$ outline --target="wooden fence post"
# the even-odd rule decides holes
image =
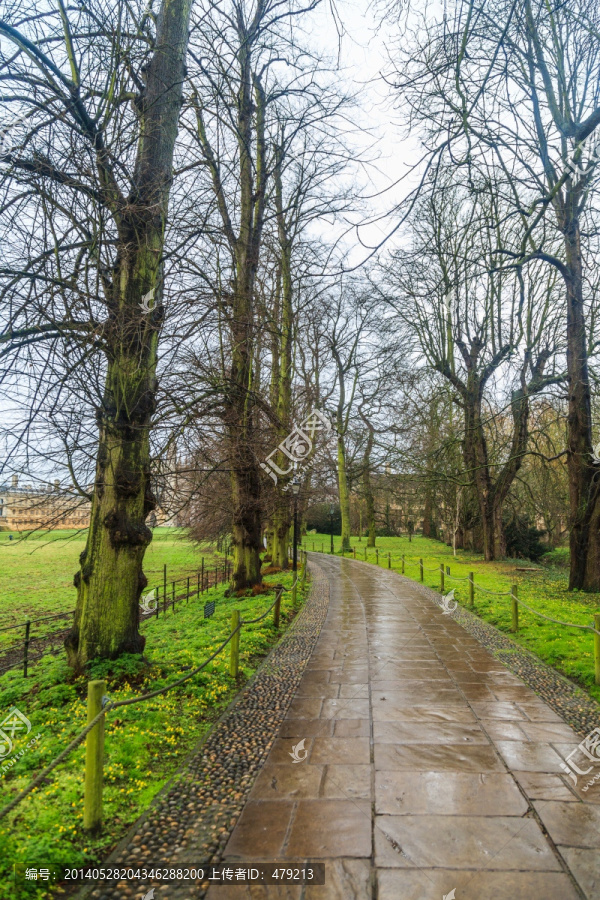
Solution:
[[[376,565],[379,565],[379,550],[380,549],[376,548]]]
[[[440,589],[441,593],[444,593],[445,587],[444,568],[443,564],[440,564]]]
[[[84,792],[84,809],[83,826],[86,831],[98,831],[102,823],[102,804],[105,720],[103,716],[86,737],[86,758]],[[106,690],[106,682],[102,680],[97,680],[88,682],[87,719],[87,725],[102,711],[102,699]]]
[[[600,634],[595,633],[594,638],[595,671],[595,683],[600,686]],[[600,631],[600,613],[596,613],[594,616],[594,626],[596,631]]]
[[[353,547],[353,558],[356,559],[356,547]]]
[[[274,606],[274,613],[273,624],[275,628],[279,628],[280,616],[280,612],[281,600],[283,589],[283,585],[276,585],[276,598]]]
[[[204,591],[204,558],[202,558],[201,565],[201,576],[202,594]]]
[[[25,625],[24,651],[23,664],[23,674],[26,679],[28,675],[28,654],[30,638],[30,627],[31,623],[28,618]]]
[[[240,630],[231,638],[230,670],[230,674],[234,678],[238,676],[239,664],[239,650]],[[232,612],[231,625],[231,631],[233,632],[238,626],[240,622],[240,613],[238,609],[236,609]]]
[[[474,590],[475,586],[474,583],[474,573],[469,571],[469,604],[471,608],[474,608]]]
[[[422,582],[424,581],[424,577],[423,560],[422,558],[419,559],[420,571],[420,581]]]
[[[405,559],[404,555],[402,555],[401,566],[401,571],[404,576],[405,573]]]
[[[391,552],[389,552],[388,555],[388,569],[391,569]]]
[[[511,611],[512,617],[511,632],[515,633],[518,632],[519,626],[518,592],[518,585],[513,585],[511,589]]]
[[[367,560],[367,546],[365,546],[364,551],[364,558],[366,562]]]

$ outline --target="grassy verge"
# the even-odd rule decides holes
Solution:
[[[107,714],[103,834],[93,840],[83,833],[83,780],[85,749],[82,745],[49,776],[48,783],[38,788],[0,823],[0,883],[10,884],[14,862],[34,867],[68,865],[74,867],[101,862],[114,847],[245,682],[297,612],[302,599],[292,608],[291,593],[284,593],[280,629],[274,629],[271,614],[259,623],[242,629],[240,644],[240,677],[235,681],[229,674],[229,646],[205,670],[165,695]],[[88,677],[107,679],[107,694],[116,701],[168,685],[209,657],[230,631],[232,610],[239,609],[243,618],[252,619],[267,609],[274,600],[274,586],[278,581],[290,588],[291,574],[276,573],[265,577],[269,592],[240,598],[224,597],[225,585],[212,590],[206,599],[216,599],[216,612],[210,619],[203,619],[203,599],[178,605],[175,612],[148,623],[144,631],[147,640],[145,657],[127,655],[114,663],[95,664]],[[86,725],[87,678],[74,677],[63,659],[48,656],[32,669],[32,676],[25,681],[18,670],[0,676],[0,709],[4,713],[14,705],[33,723],[30,737],[17,739],[14,752],[19,752],[29,738],[40,733],[40,741],[0,778],[0,806],[4,806],[34,778]],[[49,887],[33,882],[12,889],[11,899],[50,897]]]
[[[510,633],[511,621],[510,597],[488,595],[476,586],[492,591],[507,592],[513,584],[518,585],[518,596],[538,612],[572,624],[593,625],[593,614],[600,611],[600,594],[568,591],[568,557],[562,549],[549,554],[542,565],[535,566],[523,560],[507,560],[486,563],[481,556],[460,550],[454,558],[451,548],[441,542],[415,535],[410,542],[408,537],[377,537],[380,566],[388,567],[387,553],[392,553],[392,570],[401,571],[401,556],[405,555],[405,574],[416,581],[420,581],[419,558],[423,558],[425,570],[424,583],[436,590],[440,589],[439,565],[449,566],[451,575],[464,578],[473,570],[475,585],[475,613],[505,633]],[[512,638],[585,689],[600,703],[600,686],[594,684],[593,633],[553,624],[520,607],[519,630]],[[455,599],[464,605],[468,605],[468,584],[445,577],[445,590],[455,589]],[[307,535],[303,543],[304,548],[329,551],[330,535]],[[350,543],[356,548],[356,559],[364,559],[366,538],[359,542],[355,536]],[[376,559],[375,549],[369,548],[368,561],[374,563]],[[334,548],[339,554],[340,538],[334,537]],[[531,573],[518,570],[529,567],[537,569]]]
[[[66,531],[35,532],[26,537],[10,541],[8,533],[0,532],[0,627],[21,623],[28,618],[32,619],[73,610],[77,599],[72,579],[77,569],[79,555],[85,547],[86,532]],[[164,563],[167,567],[168,582],[199,572],[203,556],[207,565],[213,565],[216,559],[222,559],[223,555],[208,545],[200,547],[189,542],[185,529],[164,527],[154,529],[153,539],[146,552],[144,563],[144,571],[148,580],[148,590],[162,583]],[[0,653],[22,637],[22,631],[0,632]],[[44,634],[70,623],[61,619],[59,623],[40,623],[33,626],[32,636]]]

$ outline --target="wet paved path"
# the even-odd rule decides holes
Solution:
[[[325,860],[325,887],[210,887],[209,900],[243,897],[262,898],[410,900],[520,900],[566,900],[600,898],[600,785],[578,796],[559,764],[582,741],[559,716],[409,580],[367,564],[312,554],[308,557],[328,574],[331,594],[328,616],[289,711],[226,847],[225,862]],[[302,740],[307,756],[295,764],[289,753]]]

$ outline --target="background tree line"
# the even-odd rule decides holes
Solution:
[[[369,218],[368,170],[376,161],[362,127],[360,103],[310,38],[310,21],[319,0],[193,0],[109,4],[84,0],[75,7],[19,2],[4,7],[0,28],[3,115],[0,171],[2,404],[6,412],[2,469],[40,478],[61,467],[92,509],[87,544],[76,573],[77,613],[66,646],[72,666],[144,649],[138,626],[144,553],[153,535],[147,521],[158,503],[179,515],[197,541],[230,533],[235,554],[231,590],[240,592],[261,582],[261,551],[280,569],[289,565],[292,479],[300,481],[299,504],[306,528],[334,503],[344,549],[357,531],[373,547],[378,534],[417,530],[495,559],[524,547],[536,528],[553,544],[570,540],[571,588],[600,590],[600,465],[594,452],[596,399],[598,191],[594,134],[600,122],[598,9],[588,0],[554,8],[535,0],[454,1],[443,13],[419,7],[383,12],[392,64],[384,76],[406,129],[418,137],[422,153],[406,175],[406,200],[391,213],[394,234],[359,264],[352,223]],[[306,420],[313,423],[308,437],[297,429]]]

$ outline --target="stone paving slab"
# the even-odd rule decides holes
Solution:
[[[454,617],[445,615],[432,593],[395,573],[357,562],[311,553],[311,567],[327,573],[331,601],[321,633],[290,708],[223,853],[226,863],[326,861],[325,886],[211,886],[207,900],[234,898],[298,898],[302,900],[441,900],[454,890],[455,900],[576,900],[600,899],[600,783],[583,795],[560,766],[581,740],[580,720],[576,731],[528,685],[483,646],[484,630],[470,634]],[[543,685],[542,663],[532,682]],[[507,648],[499,638],[496,647]]]

